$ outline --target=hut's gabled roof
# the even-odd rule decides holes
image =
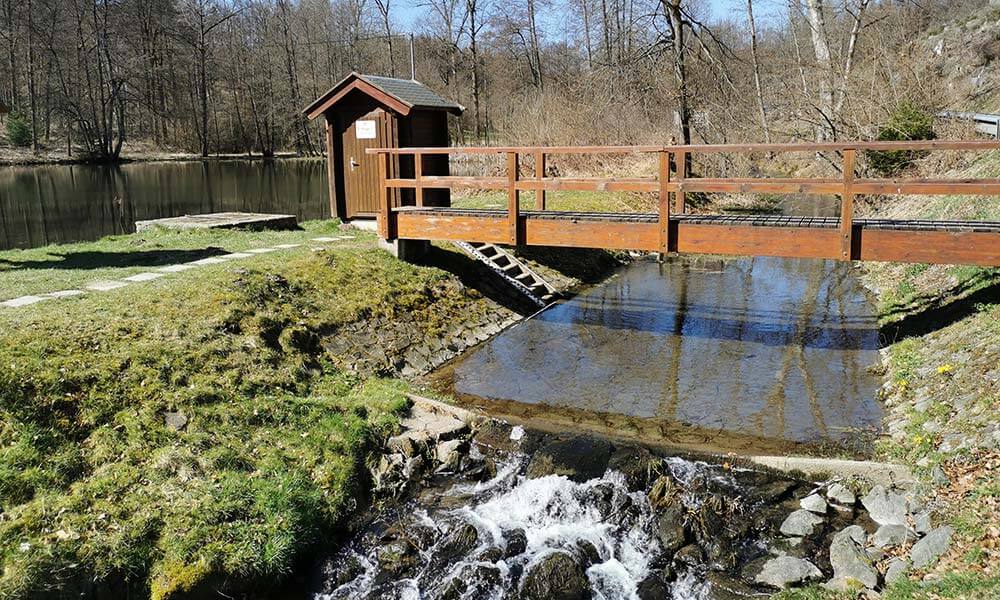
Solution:
[[[439,95],[424,85],[414,80],[410,80],[360,74],[352,72],[302,111],[309,119],[313,119],[330,109],[351,92],[356,90],[370,96],[386,108],[405,116],[414,108],[441,110],[459,114],[464,111],[464,107]]]

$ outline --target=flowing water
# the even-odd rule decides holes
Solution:
[[[323,159],[279,159],[275,160],[230,160],[128,163],[121,165],[66,165],[18,166],[0,168],[0,249],[37,247],[49,244],[93,240],[107,235],[133,232],[135,221],[191,214],[231,211],[295,214],[300,220],[329,218],[326,171]]]
[[[780,541],[775,529],[787,508],[812,491],[813,485],[750,470],[674,457],[649,457],[648,470],[619,471],[609,466],[601,476],[588,479],[558,474],[532,476],[532,465],[549,447],[546,442],[524,444],[513,451],[498,454],[474,440],[462,467],[412,499],[379,514],[322,566],[315,600],[418,599],[538,600],[551,597],[592,598],[596,600],[710,600],[722,590],[735,590],[740,595],[760,595],[767,590],[754,583],[755,572]],[[496,458],[495,476],[479,482],[468,474],[480,472],[476,465]],[[618,464],[633,464],[641,455],[633,447],[619,447],[613,452],[633,453]],[[815,561],[821,564],[823,547],[817,546]]]

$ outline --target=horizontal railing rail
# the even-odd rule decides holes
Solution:
[[[856,178],[856,158],[859,151],[923,151],[938,150],[977,151],[1000,150],[1000,140],[930,140],[894,142],[847,142],[641,146],[532,146],[377,148],[367,149],[366,153],[378,155],[380,199],[379,232],[384,239],[394,239],[392,190],[413,188],[416,207],[424,206],[424,189],[487,189],[507,191],[507,242],[515,246],[523,240],[519,228],[521,191],[535,192],[535,210],[546,210],[546,191],[645,192],[658,194],[659,248],[666,253],[671,246],[670,212],[685,213],[685,192],[721,193],[769,193],[838,195],[841,199],[839,254],[842,259],[850,259],[855,240],[854,201],[856,195],[885,194],[939,195],[1000,195],[1000,179]],[[720,153],[790,153],[794,152],[838,152],[842,158],[842,177],[790,178],[691,178],[686,174],[690,155]],[[607,154],[657,154],[658,170],[656,177],[550,177],[545,174],[546,157],[556,155]],[[506,157],[506,175],[484,177],[423,175],[423,155],[501,154]],[[405,155],[414,156],[413,178],[388,177],[391,161]],[[534,158],[534,176],[522,177],[519,166],[520,157],[526,155]]]

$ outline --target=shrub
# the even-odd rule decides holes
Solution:
[[[880,128],[877,137],[878,141],[932,140],[936,137],[933,127],[933,116],[924,110],[910,103],[904,102],[897,107],[890,116],[889,121]],[[892,176],[899,173],[911,165],[914,160],[926,153],[919,151],[900,150],[902,151],[868,151],[866,155],[869,163],[873,169],[883,176]]]
[[[11,113],[8,117],[6,125],[8,139],[12,145],[22,147],[27,146],[31,143],[32,135],[30,121],[18,113]]]

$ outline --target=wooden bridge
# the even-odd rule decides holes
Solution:
[[[855,197],[859,195],[1000,195],[1000,179],[856,179],[855,161],[858,151],[986,151],[1000,149],[999,141],[922,141],[790,144],[560,147],[374,148],[366,152],[379,155],[379,233],[383,239],[470,241],[507,244],[638,250],[642,251],[817,258],[1000,266],[1000,222],[868,219],[854,218]],[[842,176],[834,178],[688,178],[686,171],[690,155],[728,153],[792,153],[833,153],[841,158]],[[839,195],[840,217],[693,214],[686,210],[686,192]],[[544,168],[549,155],[582,155],[586,154],[656,154],[658,163],[658,176],[641,178],[597,177],[549,177]],[[658,194],[658,210],[654,213],[601,213],[546,210],[546,192],[562,190],[602,192],[645,192]],[[424,156],[453,154],[506,155],[505,177],[423,176],[422,168]],[[424,206],[424,189],[464,189],[506,190],[508,202],[506,210]],[[534,157],[534,174],[525,178],[519,171],[519,158],[526,155]],[[535,191],[535,209],[521,210],[519,194],[523,191]],[[413,177],[400,178],[400,158],[411,155]],[[402,189],[413,189],[413,206],[399,206]]]

